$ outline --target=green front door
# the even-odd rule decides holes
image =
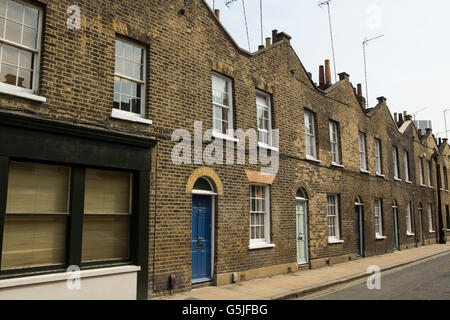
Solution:
[[[306,202],[297,202],[296,207],[296,222],[297,228],[296,226],[297,234],[297,260],[298,264],[304,264],[308,263],[308,251],[307,228],[307,215]]]
[[[398,219],[397,208],[393,208],[393,228],[394,228],[393,232],[394,246],[394,250],[398,250],[399,249],[398,234]]]

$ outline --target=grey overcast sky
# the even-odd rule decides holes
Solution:
[[[450,109],[447,84],[450,79],[450,39],[447,34],[450,29],[450,0],[332,0],[330,4],[331,10],[336,57],[337,73],[347,71],[353,84],[362,83],[365,96],[364,66],[362,40],[384,34],[382,38],[370,42],[367,48],[367,59],[370,108],[375,105],[379,96],[385,96],[391,112],[407,111],[411,115],[423,108],[416,116],[416,120],[433,120],[433,132],[445,137],[444,109]],[[291,43],[308,72],[312,72],[314,81],[318,83],[318,67],[328,58],[332,60],[331,44],[327,8],[319,8],[319,0],[263,0],[263,12],[264,38],[271,35],[273,28],[287,33],[292,37]],[[221,21],[238,44],[243,48],[248,50],[248,46],[243,11],[242,0],[237,0],[227,8],[224,0],[215,0],[215,7],[221,10]],[[245,0],[250,38],[251,51],[255,51],[261,42],[259,0]],[[447,122],[450,130],[450,112],[447,112]],[[208,4],[212,7],[213,0],[207,0]]]

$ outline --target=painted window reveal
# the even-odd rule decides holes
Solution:
[[[213,119],[213,128],[214,132],[226,135],[230,134],[226,131],[233,129],[233,100],[232,83],[231,79],[222,76],[217,74],[213,74],[212,77]]]
[[[411,212],[411,202],[408,201],[407,203],[406,201],[405,212],[406,226],[407,234],[412,234],[413,231],[412,230]],[[421,210],[421,208],[418,209]]]
[[[145,76],[146,72],[145,67],[146,52],[144,47],[130,41],[120,38],[116,38],[115,59],[114,90],[114,108],[144,117]]]
[[[400,179],[399,174],[399,170],[398,153],[398,149],[395,145],[392,150],[393,164],[394,174],[394,178],[396,179]]]
[[[429,160],[427,160],[427,169],[428,183],[429,187],[432,187],[432,182],[431,165],[431,161]]]
[[[366,171],[367,171],[367,166],[366,147],[366,140],[365,142],[366,137],[364,133],[363,132],[359,132],[358,136],[358,140],[360,157],[360,169]]]
[[[382,157],[381,144],[381,140],[377,138],[375,138],[375,158],[376,174],[381,175],[383,174],[382,165]]]
[[[27,2],[8,0],[0,0],[0,83],[4,85],[14,86],[18,90],[32,92],[37,90],[39,61],[40,59],[40,43],[42,24],[42,9]]]
[[[309,111],[305,110],[304,112],[305,128],[305,132],[306,152],[306,156],[312,158],[317,159],[316,143],[315,124],[315,117],[313,113]]]
[[[408,151],[404,150],[403,156],[403,160],[405,173],[405,181],[410,181],[410,176],[409,159],[409,155]]]
[[[339,145],[339,134],[338,123],[334,121],[330,121],[329,124],[330,137],[331,153],[332,162],[336,164],[340,164]]]
[[[428,219],[429,231],[430,233],[434,232],[434,226],[433,215],[433,211],[432,204],[429,204],[428,207]]]
[[[375,232],[376,236],[383,236],[383,228],[382,209],[382,200],[380,199],[375,199],[374,207],[375,221]]]
[[[261,185],[254,185],[250,187],[250,245],[265,244],[270,244],[270,214],[269,191],[269,187]]]
[[[425,185],[424,171],[423,164],[423,159],[421,158],[419,158],[419,173],[420,185],[423,186]]]
[[[328,237],[329,241],[335,241],[340,239],[339,220],[339,212],[338,195],[328,195],[327,198],[327,208],[328,230]]]
[[[258,128],[258,142],[267,145],[271,146],[272,144],[271,129],[272,131],[271,118],[271,108],[270,95],[263,93],[258,92],[256,95],[257,114]]]

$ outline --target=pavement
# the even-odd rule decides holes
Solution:
[[[337,286],[370,276],[367,272],[368,267],[374,265],[379,266],[382,272],[399,268],[445,254],[450,254],[450,243],[445,244],[438,244],[399,251],[387,254],[364,258],[311,270],[302,270],[297,272],[269,277],[267,278],[255,279],[222,286],[209,286],[194,289],[190,291],[161,297],[152,298],[152,300],[272,300],[293,299],[312,294],[316,292]]]

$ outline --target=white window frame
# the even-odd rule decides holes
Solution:
[[[341,164],[340,160],[339,147],[339,132],[338,123],[334,121],[330,121],[329,124],[330,138],[331,154],[331,158],[332,164],[336,164],[340,165]]]
[[[249,228],[249,242],[250,240],[249,249],[255,249],[275,246],[271,244],[270,233],[270,227],[271,223],[270,218],[270,189],[269,185],[258,184],[250,185],[250,192],[249,197],[250,201]],[[264,238],[254,239],[251,238],[251,226],[252,228],[251,219],[251,215],[254,214],[264,214]],[[259,211],[252,210],[252,199],[253,201],[252,194],[252,188],[263,188],[265,199],[265,210]]]
[[[360,169],[365,172],[367,172],[367,166],[366,147],[366,134],[363,132],[359,131],[358,137],[358,141],[360,157]]]
[[[130,111],[123,110],[119,108],[113,107],[112,115],[116,118],[120,118],[126,120],[134,121],[133,118],[145,118],[146,110],[146,99],[147,77],[147,51],[146,47],[138,43],[139,42],[132,41],[123,37],[116,36],[115,41],[120,41],[126,44],[142,49],[143,58],[143,65],[142,76],[143,80],[132,77],[127,76],[123,74],[114,71],[114,78],[118,77],[122,79],[137,83],[141,85],[141,101],[140,114],[131,111],[132,109],[130,104]],[[116,53],[115,51],[114,57],[116,57]],[[135,122],[140,122],[139,120]]]
[[[339,196],[336,194],[332,195],[327,195],[327,213],[328,235],[328,242],[331,243],[339,242],[340,240],[340,226],[339,217],[340,219],[339,210]],[[333,226],[329,223],[330,219],[334,219],[334,230],[333,231],[334,235],[330,235],[330,228],[333,228]],[[334,212],[330,209],[334,208]]]
[[[432,188],[433,187],[432,184],[431,167],[431,160],[426,160],[427,166],[427,172],[428,182],[428,186]]]
[[[432,204],[428,204],[428,219],[429,229],[429,233],[433,233],[435,232],[434,228],[433,211]]]
[[[267,146],[271,146],[273,145],[272,136],[272,118],[271,111],[272,113],[271,104],[271,97],[269,94],[259,91],[257,91],[256,96],[259,96],[265,99],[266,103],[265,105],[258,103],[258,99],[256,99],[257,115],[258,140],[258,143]],[[259,110],[261,110],[261,114],[263,115],[264,113],[264,109],[268,109],[268,120],[267,118],[268,124],[268,129],[260,128],[260,123],[258,115]],[[267,136],[267,142],[262,141],[260,140],[261,134],[266,134]]]
[[[405,180],[406,182],[410,182],[410,176],[409,159],[409,155],[408,151],[404,150],[403,154],[403,158],[405,173]]]
[[[10,1],[15,2],[24,6],[32,8],[38,10],[38,24],[36,44],[36,49],[25,46],[8,40],[3,37],[3,35],[0,35],[0,43],[4,44],[20,49],[27,51],[32,53],[34,58],[33,73],[31,89],[24,88],[17,86],[0,82],[0,92],[2,93],[9,94],[26,98],[42,102],[46,102],[46,99],[35,95],[39,89],[40,68],[41,52],[41,48],[43,21],[43,9],[39,6],[33,4],[27,1],[17,0],[6,0],[6,7]],[[6,26],[4,31],[6,33]]]
[[[307,160],[308,159],[317,160],[316,136],[315,119],[315,114],[305,109],[304,111],[305,131],[305,143],[306,151],[305,151]],[[312,153],[310,153],[310,148],[312,151]],[[310,129],[308,133],[308,128]]]
[[[394,175],[394,179],[399,180],[400,180],[399,173],[398,153],[398,148],[395,146],[393,146],[392,153],[393,159]]]
[[[375,234],[377,238],[382,237],[383,237],[383,231],[382,206],[382,201],[380,198],[376,198],[374,202],[374,206],[375,226]],[[377,228],[377,224],[378,226],[378,231]]]
[[[381,140],[377,138],[374,139],[375,151],[375,159],[376,173],[377,175],[381,175],[383,174],[382,159]]]
[[[218,134],[220,136],[224,136],[233,138],[233,99],[233,83],[232,79],[217,73],[213,72],[211,78],[211,85],[212,103],[213,107],[212,110],[213,132],[214,134]],[[228,106],[218,103],[214,101],[214,89],[213,82],[214,77],[219,78],[225,81],[229,84],[229,99],[230,105]],[[228,110],[228,128],[226,128],[226,133],[217,129],[215,123],[214,108],[217,107]],[[223,119],[221,118],[221,122],[223,126]]]
[[[423,160],[420,156],[419,158],[419,178],[420,184],[421,186],[425,186],[424,175]]]
[[[407,201],[405,207],[406,228],[407,235],[413,235],[412,227],[411,206],[411,202],[409,201]]]

